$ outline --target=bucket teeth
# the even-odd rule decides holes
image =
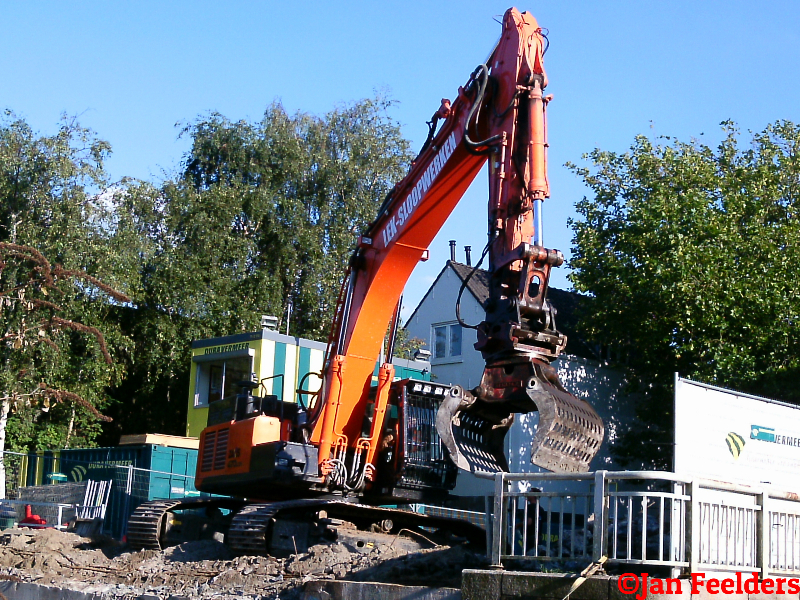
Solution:
[[[549,383],[538,379],[534,379],[536,385],[528,389],[528,394],[536,405],[539,413],[539,421],[531,446],[531,462],[545,469],[556,472],[589,472],[591,461],[600,449],[604,436],[604,426],[602,420],[588,403]]]
[[[496,472],[508,470],[504,440],[516,412],[524,413],[538,411],[539,419],[531,444],[531,463],[554,472],[585,472],[589,470],[591,461],[599,450],[604,436],[604,428],[602,420],[588,403],[570,394],[563,388],[549,365],[526,363],[523,374],[515,368],[516,379],[521,385],[494,387],[485,383],[491,383],[493,374],[487,369],[483,385],[472,394],[455,385],[437,413],[437,430],[457,466],[466,471]],[[500,388],[503,393],[493,393]]]

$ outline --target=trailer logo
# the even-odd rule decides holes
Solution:
[[[774,442],[775,440],[774,429],[755,425],[751,425],[751,439],[755,439],[770,442]]]
[[[441,148],[425,171],[422,176],[395,213],[388,218],[382,232],[383,246],[387,247],[410,217],[440,172],[446,162],[452,154],[460,140],[456,140],[456,132],[453,132],[445,141]]]
[[[245,350],[249,348],[249,344],[246,342],[241,343],[220,346],[210,347],[204,349],[204,355],[223,353]]]
[[[783,432],[778,432],[773,428],[765,427],[757,425],[751,425],[751,433],[750,438],[753,439],[787,446],[800,447],[800,434],[787,434]]]

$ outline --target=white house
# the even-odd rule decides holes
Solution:
[[[455,312],[456,300],[463,282],[467,281],[460,303],[461,320],[470,325],[481,323],[485,314],[483,304],[488,298],[488,272],[479,269],[469,278],[472,266],[449,260],[405,324],[410,337],[424,339],[431,354],[431,367],[434,380],[443,383],[460,385],[468,390],[479,384],[485,365],[480,353],[474,349],[477,331],[459,326]],[[589,401],[604,421],[606,428],[606,442],[592,464],[592,469],[617,469],[609,454],[608,442],[616,437],[620,422],[633,418],[632,402],[620,393],[624,382],[621,372],[606,366],[595,357],[593,350],[574,333],[575,310],[581,296],[550,287],[547,296],[557,309],[556,323],[559,330],[568,336],[566,351],[557,361],[558,374],[565,388],[575,395]],[[530,441],[538,419],[538,412],[525,415],[518,415],[506,439],[510,470],[516,472],[536,472],[541,470],[530,463]],[[477,496],[491,492],[492,482],[461,471],[454,494],[465,496]]]

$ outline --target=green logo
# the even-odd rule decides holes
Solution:
[[[743,437],[736,433],[731,432],[726,435],[726,444],[734,459],[738,459],[745,446],[745,441]]]

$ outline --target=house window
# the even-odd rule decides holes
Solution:
[[[460,324],[456,323],[437,325],[433,327],[433,359],[460,358],[462,354],[462,328]]]

